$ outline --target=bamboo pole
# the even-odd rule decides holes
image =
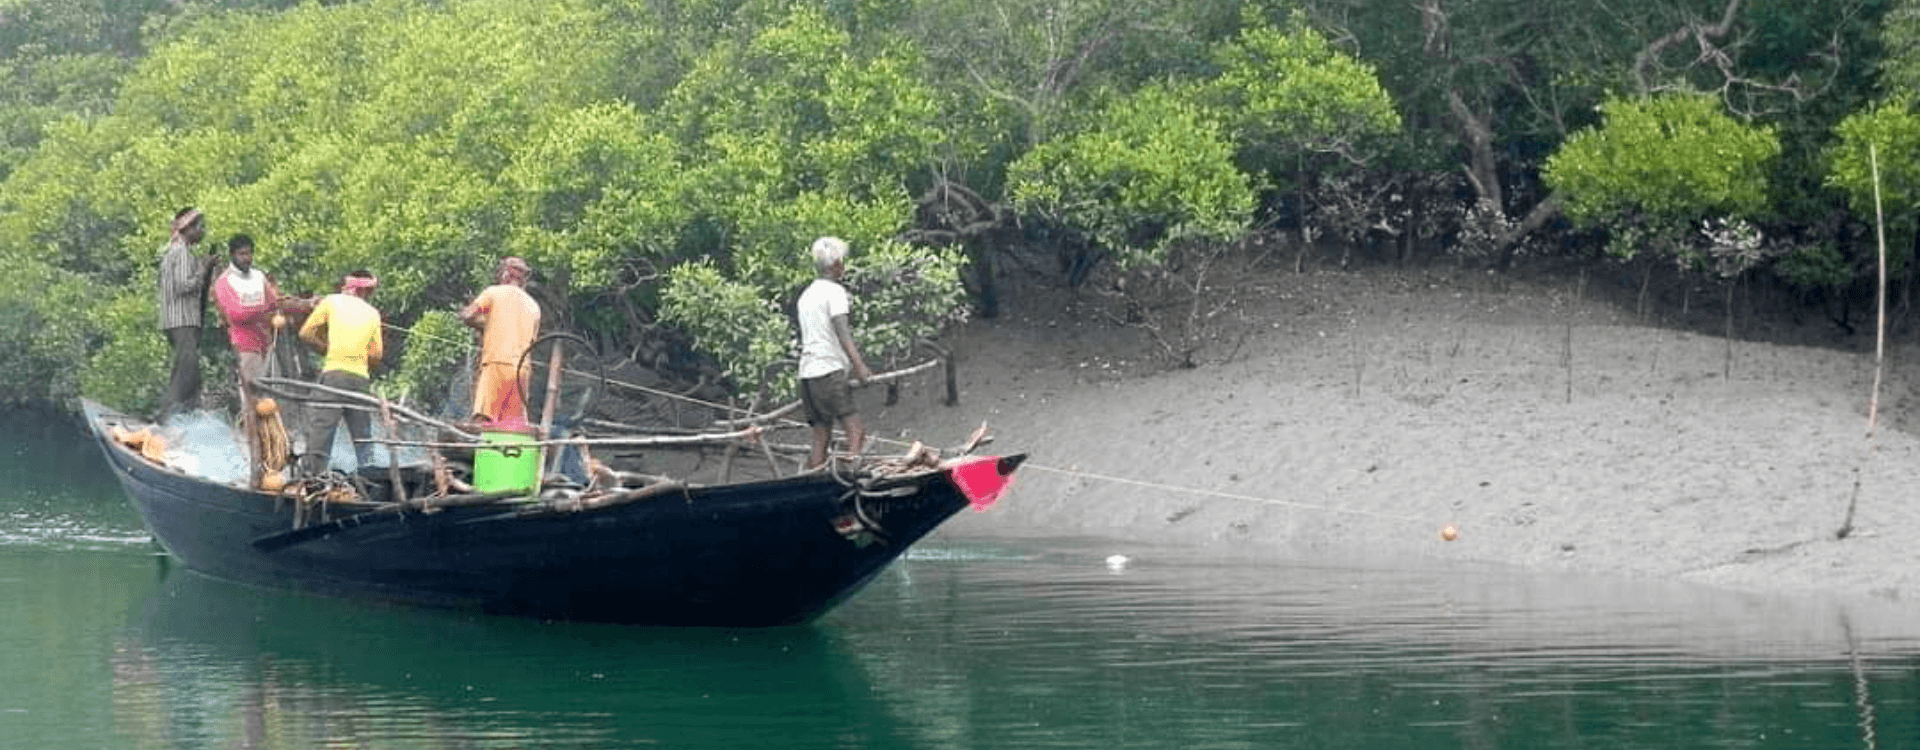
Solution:
[[[609,446],[622,447],[661,447],[711,445],[720,445],[729,441],[755,438],[763,432],[762,428],[750,427],[730,432],[680,436],[648,436],[593,438],[571,438],[556,440],[535,440],[523,444],[542,448],[563,445]],[[367,442],[390,442],[395,445],[430,448],[474,448],[476,443],[457,443],[430,441],[387,441],[372,439]]]
[[[1887,257],[1884,228],[1884,220],[1876,146],[1869,142],[1869,153],[1874,192],[1877,249],[1876,332],[1875,366],[1872,387],[1870,392],[1866,435],[1867,453],[1863,463],[1871,460],[1877,453],[1875,438],[1877,427],[1877,411],[1884,367],[1886,303]],[[1856,465],[1853,486],[1843,523],[1836,533],[1836,539],[1845,539],[1851,534],[1862,482],[1863,465]]]
[[[764,414],[743,419],[717,420],[711,424],[716,427],[727,428],[768,423],[785,417],[800,409],[802,403],[797,400]],[[936,359],[901,369],[878,374],[859,383],[855,387],[863,387],[891,382],[941,366],[941,361]]]
[[[541,420],[539,437],[545,442],[552,437],[552,424],[559,396],[562,360],[562,346],[556,340],[549,355],[549,367],[546,397]],[[538,464],[546,473],[552,473],[557,466],[559,458],[564,452],[564,448],[557,448],[549,455],[545,455],[546,446],[542,445],[543,454]],[[549,467],[549,460],[554,465]]]
[[[388,473],[391,486],[391,491],[396,502],[404,504],[408,501],[404,483],[400,474],[398,449],[392,441],[398,438],[398,428],[388,401],[382,397],[380,413],[383,428],[387,434],[386,448],[389,459]]]
[[[315,399],[296,394],[302,390],[333,397],[343,402],[342,406],[372,412],[378,412],[382,400],[369,394],[345,390],[310,382],[274,377],[256,378],[255,384],[266,391],[294,401],[314,401]],[[397,404],[389,406],[396,415],[475,442],[479,441],[478,435],[449,423],[423,415],[406,407]]]
[[[254,398],[243,374],[239,379],[238,388],[242,406],[243,428],[249,472],[248,487],[260,489],[263,472],[260,459],[259,415],[256,408]]]

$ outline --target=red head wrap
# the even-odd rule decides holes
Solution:
[[[346,276],[343,281],[342,291],[351,293],[360,291],[364,289],[370,291],[378,287],[378,279],[374,277]]]
[[[498,265],[496,273],[506,275],[523,280],[529,277],[531,273],[531,268],[527,261],[517,256],[509,256],[502,259]]]
[[[202,217],[201,211],[196,208],[190,208],[183,214],[177,217],[174,221],[171,228],[173,238],[179,238],[184,231]]]

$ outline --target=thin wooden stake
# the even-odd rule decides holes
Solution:
[[[243,375],[238,383],[249,470],[249,488],[260,488],[263,475],[260,452],[259,418],[255,404],[256,400]]]
[[[1876,215],[1876,229],[1878,272],[1876,299],[1876,341],[1874,377],[1870,393],[1866,437],[1868,445],[1867,457],[1863,462],[1870,461],[1878,453],[1875,438],[1877,427],[1877,410],[1884,366],[1886,279],[1887,256],[1884,229],[1884,221],[1877,156],[1877,147],[1870,142],[1869,153],[1873,180]],[[1862,482],[1861,477],[1864,467],[1856,465],[1855,480],[1843,523],[1836,533],[1836,539],[1846,539],[1851,533]]]
[[[388,437],[386,447],[389,458],[388,473],[395,501],[404,505],[407,501],[406,490],[400,474],[399,465],[398,450],[393,441],[398,438],[397,423],[387,400],[383,398],[380,401],[380,413],[383,425]]]
[[[550,353],[547,392],[540,425],[540,438],[544,441],[553,439],[551,432],[553,418],[559,396],[562,361],[562,348],[557,340]],[[564,452],[564,446],[555,446],[550,456],[543,453],[539,464],[551,473],[552,467],[547,466],[550,459],[556,466],[559,458]]]

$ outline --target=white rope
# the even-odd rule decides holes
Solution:
[[[1413,516],[1303,502],[1169,484],[1048,466],[1029,461],[1021,465],[1022,470],[1033,469],[1083,479],[1107,482],[1181,493],[1291,507],[1300,509],[1378,518],[1385,520],[1425,523],[1426,519]]]
[[[1161,483],[1054,467],[1029,461],[1021,468],[1047,472],[1084,479],[1215,498],[1238,500],[1315,511],[1369,517],[1393,521],[1427,523],[1427,519],[1412,516],[1302,502]],[[606,382],[643,392],[727,412],[742,411],[739,408],[605,377]],[[886,444],[909,448],[913,443],[869,434],[869,444]],[[407,332],[414,335],[478,349],[472,342],[459,342],[423,333]],[[801,421],[781,419],[786,426],[806,426]],[[564,372],[577,375],[591,375],[565,367]],[[382,324],[395,330],[406,331],[391,324]]]

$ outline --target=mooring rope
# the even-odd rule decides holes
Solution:
[[[1306,510],[1370,517],[1386,520],[1412,522],[1428,522],[1425,518],[1409,515],[1312,503],[1178,485],[1050,466],[1028,461],[1021,465],[1022,470],[1033,469],[1085,480],[1091,480],[1187,494],[1291,507]]]
[[[1052,473],[1084,480],[1104,482],[1178,493],[1288,507],[1310,511],[1366,517],[1408,523],[1432,523],[1431,519],[1416,516],[1320,504],[1156,482],[1128,477],[1069,469],[1029,461],[1021,465],[1023,469]],[[609,378],[601,378],[608,383],[652,395],[680,400],[687,403],[726,412],[740,412],[741,408]],[[869,444],[884,444],[905,448],[912,447],[912,442],[869,434]],[[408,333],[477,350],[472,342],[455,341],[425,333]],[[777,421],[788,427],[804,427],[806,423],[783,418]],[[564,367],[563,372],[578,375],[592,375]],[[395,330],[406,331],[391,324],[382,324]]]
[[[680,401],[693,405],[730,413],[747,411],[744,408],[710,401],[684,394],[663,390],[582,371],[563,366],[562,372],[571,375],[594,377],[607,383],[651,395]],[[478,346],[470,341],[457,341],[425,332],[417,332],[389,323],[382,323],[383,327],[412,336],[419,336],[431,340],[465,347],[469,352],[478,351]],[[804,423],[791,420],[784,420],[791,426],[795,425],[804,426]]]

